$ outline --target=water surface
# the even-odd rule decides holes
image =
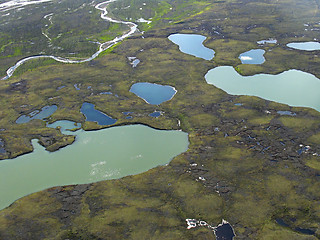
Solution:
[[[161,116],[161,112],[159,111],[154,111],[153,113],[149,114],[149,116],[153,117],[157,117],[156,118],[160,116]]]
[[[96,122],[100,125],[111,125],[115,123],[116,123],[117,120],[110,117],[104,113],[95,109],[93,104],[85,102],[82,106],[80,111],[85,115],[86,119],[86,121],[91,121]]]
[[[179,46],[179,50],[184,53],[207,60],[211,60],[214,56],[215,52],[211,49],[208,48],[203,45],[203,43],[206,38],[205,36],[194,34],[173,34],[168,37],[168,39]]]
[[[241,60],[242,64],[261,64],[266,61],[265,60],[264,56],[265,51],[261,49],[252,49],[252,50],[245,52],[241,54],[240,53],[239,59]]]
[[[131,86],[130,91],[131,92],[135,94],[139,97],[145,100],[148,104],[158,105],[173,98],[177,91],[173,87],[166,85],[162,85],[144,82],[140,83],[136,83]]]
[[[320,50],[320,43],[318,42],[295,42],[291,43],[288,43],[287,45],[288,47],[296,49],[301,50],[309,51]]]
[[[16,121],[16,123],[20,124],[22,123],[26,123],[34,119],[38,119],[42,120],[50,116],[57,110],[57,106],[56,105],[53,105],[49,106],[45,106],[40,110],[36,110],[26,115],[21,115]]]
[[[53,128],[60,127],[61,131],[61,132],[65,132],[66,130],[70,130],[78,128],[81,128],[81,124],[66,120],[59,120],[61,121],[57,121],[51,124],[47,124],[47,127]],[[66,134],[71,134],[67,132]]]
[[[76,131],[76,141],[71,145],[52,153],[45,151],[43,147],[36,143],[37,139],[32,141],[35,149],[34,152],[9,160],[4,160],[0,161],[0,209],[4,208],[17,199],[31,193],[55,186],[74,184],[81,184],[94,182],[107,179],[114,179],[129,175],[141,173],[159,165],[167,164],[172,158],[187,150],[188,144],[188,134],[180,131],[165,131],[157,130],[141,125],[132,125],[130,126],[115,127],[96,131],[91,131],[87,132],[82,130]]]
[[[219,226],[215,228],[214,233],[215,231],[216,240],[233,240],[234,236],[235,236],[234,231],[231,225],[227,222],[223,222],[223,223],[219,225]]]
[[[259,74],[252,76],[242,76],[235,71],[233,67],[227,66],[222,66],[209,70],[205,77],[207,83],[214,85],[230,94],[237,95],[246,95],[257,96],[269,100],[294,106],[310,107],[320,111],[320,80],[311,74],[296,70],[290,70],[276,75],[264,74]]]

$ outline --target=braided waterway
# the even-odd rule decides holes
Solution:
[[[48,152],[34,140],[32,141],[34,148],[33,152],[13,159],[0,161],[0,209],[7,207],[16,200],[26,195],[52,187],[64,185],[90,183],[110,179],[115,179],[130,175],[142,173],[157,166],[169,163],[172,158],[187,150],[188,146],[188,134],[181,131],[168,131],[158,130],[142,125],[132,125],[128,126],[114,127],[97,131],[87,131],[79,130],[74,133],[76,136],[76,141],[71,145],[54,152]],[[62,125],[62,129],[80,127],[74,125],[67,121],[60,121],[58,123],[48,127],[54,127]],[[71,134],[71,132],[62,131],[66,134]]]
[[[7,71],[7,75],[0,80],[5,80],[11,77],[17,68],[26,62],[33,59],[42,58],[50,58],[63,63],[82,63],[90,61],[96,58],[100,53],[113,46],[119,42],[132,35],[137,31],[137,24],[130,22],[122,21],[113,19],[107,16],[108,12],[106,8],[111,3],[118,0],[109,0],[96,5],[95,8],[102,11],[101,18],[110,22],[116,23],[123,24],[127,25],[130,29],[130,30],[119,37],[117,37],[112,40],[102,43],[97,42],[99,45],[99,50],[90,57],[86,59],[82,60],[69,60],[71,59],[50,55],[42,55],[32,56],[19,60],[14,66],[10,67]],[[6,4],[12,8],[14,7],[14,3],[18,4],[19,2],[14,1],[11,1]],[[44,2],[42,1],[33,1],[33,4]],[[1,9],[1,5],[5,5],[1,3],[0,8],[0,12],[5,10]],[[7,4],[11,2],[11,5]],[[10,9],[5,9],[8,10]]]

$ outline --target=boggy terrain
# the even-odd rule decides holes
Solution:
[[[42,120],[33,120],[25,124],[14,124],[19,116],[48,105],[56,104],[59,108],[47,121],[66,119],[83,123],[83,129],[92,130],[102,128],[94,122],[86,122],[80,111],[83,102],[93,103],[100,110],[118,120],[117,125],[141,123],[160,129],[181,129],[189,134],[189,150],[173,159],[168,166],[160,166],[138,175],[90,184],[51,188],[22,198],[0,212],[0,239],[215,239],[212,230],[202,227],[187,229],[186,218],[193,218],[205,221],[211,225],[218,225],[223,218],[233,226],[237,239],[320,239],[319,174],[320,113],[312,109],[292,107],[249,96],[232,96],[206,83],[204,76],[209,69],[219,65],[232,65],[242,74],[247,75],[261,72],[276,73],[293,68],[303,70],[320,77],[318,51],[306,52],[288,49],[285,44],[292,40],[310,40],[317,36],[317,32],[305,29],[304,23],[315,24],[320,21],[317,2],[305,1],[302,6],[299,1],[237,1],[195,2],[203,7],[199,9],[190,3],[185,6],[178,1],[172,4],[172,11],[167,12],[151,26],[142,39],[139,34],[126,40],[97,59],[87,63],[74,65],[52,64],[31,69],[0,83],[1,119],[2,158],[11,158],[33,150],[29,140],[36,137],[49,150],[55,150],[74,141],[73,136],[65,136],[57,129],[48,129]],[[214,49],[217,53],[213,61],[206,61],[182,53],[165,37],[174,32],[202,33],[208,37],[205,45]],[[178,91],[173,99],[158,106],[149,105],[128,90],[134,82],[149,82],[174,86]],[[261,65],[242,65],[238,59],[239,53],[258,47],[255,41],[275,37],[279,44],[264,45],[266,62]],[[136,57],[141,61],[137,67],[132,68],[127,57]],[[176,15],[180,6],[190,10],[191,15]],[[165,112],[159,118],[152,118],[147,115],[155,110]],[[291,111],[295,116],[281,115],[277,111]],[[126,119],[122,112],[132,112],[133,119]],[[109,91],[112,95],[100,94]]]

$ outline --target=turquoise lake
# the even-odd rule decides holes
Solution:
[[[131,92],[135,94],[139,97],[143,99],[148,103],[154,105],[158,105],[173,98],[177,91],[173,87],[166,85],[162,85],[144,82],[140,83],[136,83],[131,86],[130,91]]]
[[[269,100],[290,105],[291,106],[296,106],[309,107],[320,111],[320,80],[311,74],[296,70],[290,70],[276,75],[264,74],[259,74],[252,76],[242,76],[235,71],[233,67],[229,66],[222,66],[209,70],[205,77],[207,83],[211,84],[225,91],[230,94],[237,95],[246,95],[257,96]]]
[[[0,161],[0,209],[5,208],[17,199],[31,193],[55,186],[90,183],[108,179],[113,179],[144,172],[159,165],[165,165],[174,157],[187,150],[188,146],[188,134],[181,131],[166,131],[156,130],[146,126],[140,125],[131,125],[86,132],[82,130],[70,134],[76,134],[76,141],[71,145],[52,153],[47,151],[34,140],[32,141],[34,148],[34,152],[13,159]],[[65,127],[73,127],[73,124],[66,123]]]
[[[208,48],[203,45],[204,40],[205,41],[206,37],[201,35],[193,34],[173,34],[168,37],[169,40],[178,45],[181,52],[197,57],[202,58],[206,60],[211,60],[214,56],[215,53],[214,50]]]

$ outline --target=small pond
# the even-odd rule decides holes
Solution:
[[[135,94],[139,97],[145,100],[148,104],[158,105],[164,102],[172,99],[176,93],[177,92],[174,87],[166,85],[162,85],[144,82],[140,83],[136,83],[131,86],[130,91],[131,92]]]
[[[179,50],[184,53],[197,57],[207,60],[211,60],[214,56],[215,53],[214,50],[208,48],[203,45],[203,43],[206,38],[205,36],[194,34],[173,34],[168,37],[168,39],[179,46]]]
[[[296,116],[296,113],[294,113],[290,111],[278,111],[276,112],[280,115],[295,116]]]
[[[245,52],[241,54],[240,53],[239,59],[241,60],[242,64],[261,64],[265,62],[265,59],[263,55],[264,55],[265,51],[261,49],[252,49],[252,50]]]
[[[34,152],[9,160],[4,160],[0,161],[0,209],[6,207],[19,198],[31,193],[55,186],[74,184],[84,184],[103,180],[120,178],[129,175],[141,173],[157,166],[166,164],[174,157],[188,149],[188,134],[181,131],[166,131],[156,130],[146,126],[140,125],[132,125],[128,126],[115,127],[96,131],[87,131],[80,130],[71,134],[76,134],[76,141],[71,145],[54,152],[48,152],[34,140],[32,141],[34,148]]]
[[[16,123],[20,124],[23,123],[27,123],[32,120],[35,119],[41,119],[41,120],[46,118],[50,116],[57,110],[57,106],[56,105],[52,105],[50,106],[46,106],[44,107],[40,110],[36,110],[26,115],[23,115],[19,117],[16,121]]]
[[[154,111],[153,113],[149,114],[149,116],[157,118],[157,117],[161,116],[161,112],[159,111]]]
[[[217,227],[215,228],[214,233],[215,231],[216,240],[233,240],[233,239],[235,235],[234,231],[232,227],[229,223],[225,221]]]
[[[71,130],[74,129],[81,128],[81,124],[79,123],[75,123],[71,121],[65,120],[59,120],[61,121],[57,121],[51,124],[47,124],[47,127],[53,128],[60,127],[62,133],[63,132],[67,130]],[[67,133],[65,134],[69,134],[71,133]]]
[[[94,104],[84,102],[82,106],[80,111],[85,115],[86,119],[86,121],[91,121],[96,122],[100,125],[111,125],[115,123],[116,123],[117,120],[110,117],[102,112],[99,111],[94,108]]]
[[[313,108],[320,112],[320,80],[311,74],[296,70],[289,70],[277,75],[263,74],[259,74],[252,76],[242,76],[236,72],[234,68],[230,66],[222,66],[209,70],[205,77],[207,83],[214,85],[230,94],[237,95],[246,95],[257,96],[269,100],[294,106],[300,106]]]
[[[129,60],[131,65],[132,65],[133,68],[137,67],[137,66],[140,62],[140,61],[138,58],[134,57],[128,57],[128,61]]]
[[[288,43],[287,45],[288,47],[296,49],[301,50],[309,51],[320,50],[320,43],[318,42],[314,42],[310,41],[312,42],[296,42]]]

